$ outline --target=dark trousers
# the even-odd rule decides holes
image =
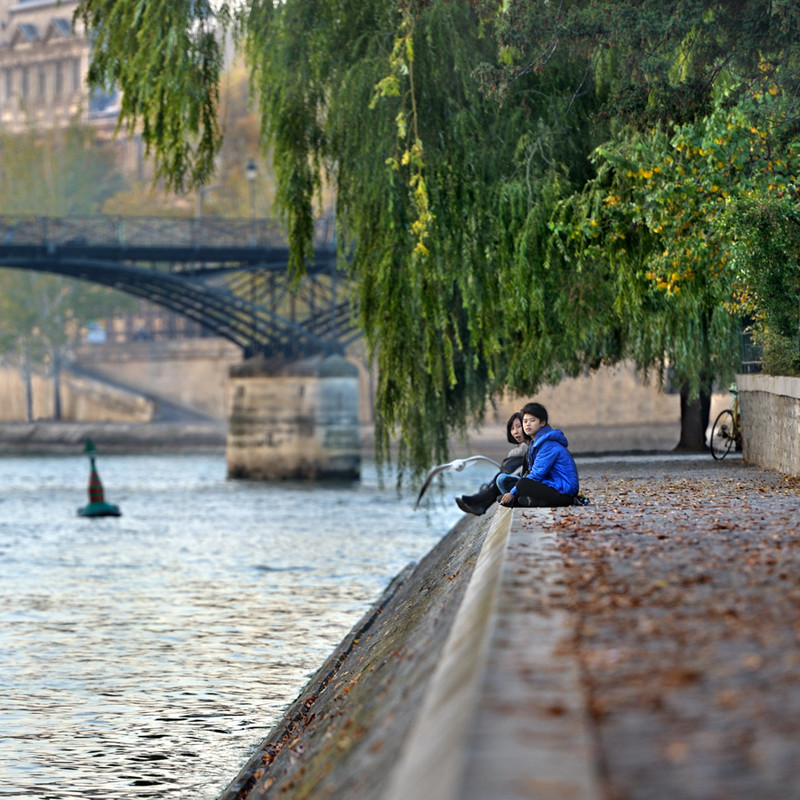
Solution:
[[[526,478],[520,478],[516,485],[516,498],[513,506],[524,507],[555,507],[572,505],[574,497],[562,493],[545,484]]]

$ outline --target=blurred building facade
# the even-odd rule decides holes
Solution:
[[[78,4],[75,0],[0,0],[0,123],[5,131],[15,133],[44,127],[63,126],[75,121],[113,130],[119,110],[118,93],[107,94],[99,91],[90,91],[85,80],[89,65],[90,45],[79,20],[73,25],[73,16]]]
[[[81,21],[72,19],[78,6],[77,0],[0,0],[0,131],[11,134],[27,134],[77,123],[94,129],[99,140],[113,141],[119,165],[124,173],[139,179],[150,176],[151,171],[144,165],[141,139],[137,136],[114,135],[119,112],[119,92],[106,93],[89,89],[86,81],[92,49]],[[109,341],[132,341],[144,338],[188,338],[210,335],[196,323],[141,300],[137,312],[102,321],[102,334]]]

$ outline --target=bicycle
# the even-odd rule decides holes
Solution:
[[[723,410],[717,417],[712,428],[710,440],[711,454],[715,460],[722,460],[735,445],[738,451],[741,447],[741,420],[739,412],[738,391],[735,387],[731,387],[730,392],[733,396],[733,402],[731,408]]]

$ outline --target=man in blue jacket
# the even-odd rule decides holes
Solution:
[[[567,448],[568,442],[563,432],[549,426],[547,410],[543,405],[533,402],[525,405],[521,412],[523,429],[532,440],[529,447],[527,459],[529,469],[526,475],[518,480],[515,486],[501,496],[500,503],[505,506],[537,507],[571,506],[579,490],[579,479],[576,465]]]

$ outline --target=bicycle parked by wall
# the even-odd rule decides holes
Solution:
[[[717,417],[712,428],[710,440],[710,447],[712,455],[715,460],[721,460],[729,453],[734,446],[741,450],[741,421],[739,412],[738,391],[735,387],[731,387],[730,392],[733,396],[733,402],[731,408],[723,410]]]

